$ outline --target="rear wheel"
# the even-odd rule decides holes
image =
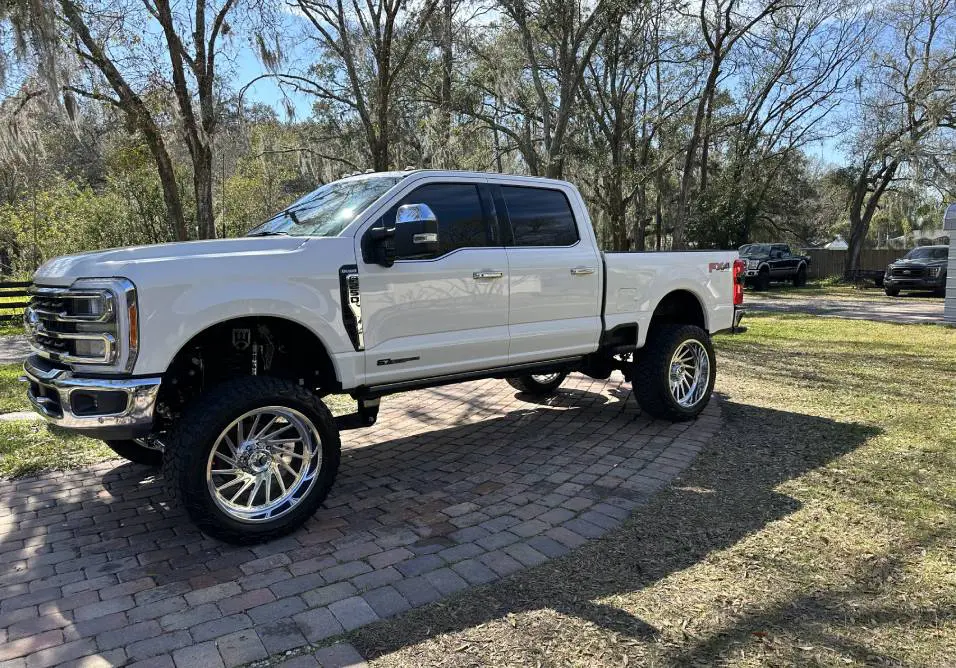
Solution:
[[[649,335],[647,344],[638,354],[632,386],[634,394],[643,411],[656,418],[678,421],[694,419],[706,406],[712,394],[716,375],[716,362],[710,337],[706,331],[694,325],[664,325],[655,328]]]
[[[119,456],[132,462],[149,466],[159,466],[162,464],[163,454],[162,447],[157,444],[153,441],[149,441],[145,439],[136,439],[134,440],[106,440],[105,443],[109,447]]]
[[[338,430],[327,407],[314,394],[290,382],[268,377],[247,377],[226,382],[201,396],[186,412],[164,440],[164,472],[168,485],[201,530],[228,543],[245,544],[264,542],[293,531],[315,513],[330,491],[339,466],[340,444]]]
[[[506,379],[509,384],[520,392],[535,396],[549,396],[555,393],[558,388],[567,377],[567,373],[563,372],[555,372],[547,374],[531,374]]]
[[[900,295],[900,289],[897,287],[884,286],[884,291],[886,295],[894,297]]]

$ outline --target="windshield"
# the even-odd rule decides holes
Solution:
[[[740,247],[739,252],[740,256],[745,256],[770,255],[770,245],[766,244],[750,244]]]
[[[920,248],[914,248],[906,254],[905,259],[941,260],[946,260],[948,256],[948,248],[944,247],[922,247]]]
[[[403,176],[377,176],[366,178],[341,180],[324,185],[300,199],[268,220],[250,230],[246,236],[261,236],[276,235],[333,237],[339,234],[364,210],[401,180]]]

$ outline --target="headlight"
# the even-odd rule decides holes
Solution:
[[[33,350],[38,354],[51,360],[102,373],[132,371],[138,349],[138,307],[135,288],[128,279],[79,279],[68,288],[34,286],[32,299],[25,313],[25,321]]]
[[[934,278],[939,277],[942,271],[942,267],[928,267],[927,270],[927,275]]]
[[[759,265],[759,260],[754,259],[750,259],[748,260],[747,261],[747,266],[749,269],[753,269],[758,267]]]

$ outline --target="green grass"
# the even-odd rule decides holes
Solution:
[[[73,435],[49,428],[44,422],[0,422],[0,477],[18,477],[53,470],[66,470],[92,464],[116,457],[114,453],[101,441]]]
[[[794,316],[753,316],[744,335],[716,337],[724,427],[672,487],[654,497],[622,529],[561,559],[350,634],[349,640],[378,665],[740,665],[950,665],[956,647],[956,329]]]
[[[29,404],[26,398],[25,386],[17,380],[22,373],[21,364],[0,365],[0,414],[29,409]]]
[[[837,279],[829,278],[810,281],[805,287],[795,287],[790,283],[772,283],[767,291],[758,292],[751,288],[747,290],[745,300],[753,297],[761,299],[828,298],[881,301],[886,299],[882,289],[869,284],[858,286],[841,282]]]

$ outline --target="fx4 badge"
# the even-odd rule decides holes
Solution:
[[[248,348],[251,343],[251,330],[247,328],[234,328],[232,331],[232,346],[238,351],[242,351]]]
[[[731,263],[727,262],[710,262],[709,265],[709,272],[712,273],[716,271],[728,271],[731,267]]]

